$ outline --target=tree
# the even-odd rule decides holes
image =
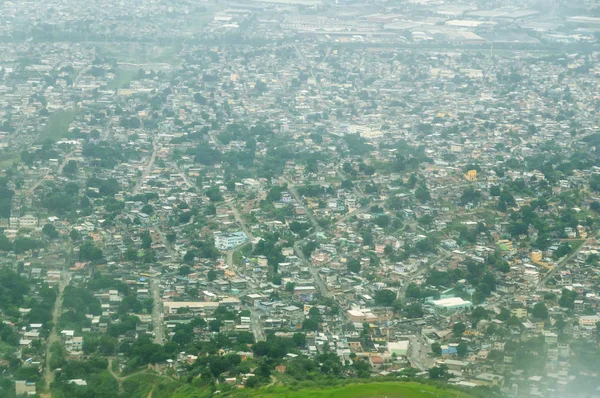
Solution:
[[[80,246],[79,259],[81,261],[100,261],[103,259],[103,255],[102,250],[97,247],[90,241],[86,241]]]
[[[442,351],[441,346],[439,343],[433,343],[431,346],[431,350],[434,355],[439,357],[440,356],[442,355]]]
[[[386,289],[382,289],[375,292],[374,297],[375,304],[379,306],[391,306],[394,302],[396,299],[396,293],[390,290]]]
[[[389,226],[390,222],[390,217],[387,215],[378,215],[373,221],[376,225],[382,228]]]
[[[45,224],[42,229],[42,231],[48,238],[53,239],[57,238],[59,236],[58,232],[54,226],[55,225],[49,224]]]
[[[572,249],[571,245],[567,242],[562,242],[559,246],[557,250],[553,253],[553,258],[558,259],[571,253]]]
[[[366,230],[361,233],[361,237],[363,240],[362,244],[365,246],[371,246],[374,242],[374,237],[372,233],[370,231]]]
[[[150,215],[154,213],[154,209],[152,205],[148,204],[145,204],[140,211],[145,214]]]
[[[418,285],[417,285],[413,282],[412,282],[407,286],[406,293],[406,297],[408,298],[412,298],[419,299],[421,296],[421,291]]]
[[[347,267],[350,272],[357,274],[360,272],[361,268],[361,264],[359,260],[353,258],[348,261]]]
[[[566,289],[563,289],[562,292],[561,297],[560,297],[558,302],[561,307],[566,308],[573,309],[574,307],[574,303],[577,297],[577,293],[574,291]]]
[[[209,270],[207,274],[207,277],[208,281],[212,281],[211,282],[217,279],[217,272],[214,270]]]
[[[431,195],[429,191],[426,186],[423,184],[416,189],[415,193],[415,197],[419,202],[423,203],[427,202],[431,199]]]
[[[459,337],[465,332],[466,328],[466,326],[461,322],[457,322],[459,323],[455,323],[452,328],[454,336]]]
[[[463,357],[467,354],[468,348],[466,344],[462,342],[457,345],[457,355],[461,357]]]
[[[483,307],[479,306],[478,306],[473,310],[472,315],[473,319],[477,322],[480,320],[485,319],[488,317],[488,313],[487,312]]]
[[[390,245],[386,245],[384,248],[384,254],[388,256],[390,256],[394,251],[393,247]]]
[[[80,234],[76,229],[72,229],[70,232],[69,236],[72,241],[76,241],[80,239]]]
[[[429,369],[429,375],[431,379],[443,379],[448,378],[448,369],[447,365],[443,364],[442,365],[433,367]]]
[[[207,103],[207,101],[205,97],[199,93],[195,93],[194,96],[194,101],[199,104],[202,105],[206,105]]]
[[[73,175],[77,174],[78,170],[78,165],[76,161],[74,160],[69,160],[67,164],[64,166],[63,171],[64,174]]]
[[[298,347],[302,347],[306,346],[306,335],[298,332],[299,333],[294,333],[292,340],[295,346]]]
[[[205,191],[206,196],[210,199],[211,202],[220,202],[224,200],[224,199],[218,187],[215,186],[210,188]]]
[[[176,240],[177,234],[174,232],[166,235],[166,239],[169,244],[173,244]]]
[[[474,187],[469,187],[464,190],[460,200],[461,205],[465,205],[469,203],[474,203],[474,204],[478,203],[481,199],[481,193],[473,188]]]
[[[290,229],[293,233],[297,234],[307,230],[310,228],[310,224],[308,223],[302,223],[297,221],[293,221],[290,225]]]
[[[13,248],[13,246],[11,242],[4,234],[0,234],[0,251],[11,251]]]
[[[256,388],[259,386],[260,382],[257,376],[251,376],[249,377],[248,377],[245,383],[245,387],[248,388]]]
[[[314,331],[318,330],[319,325],[319,321],[317,318],[309,317],[304,320],[302,324],[302,330]]]
[[[151,248],[152,243],[152,239],[149,231],[147,230],[146,230],[142,232],[141,237],[141,248],[146,250]]]
[[[353,184],[351,180],[346,180],[348,179],[341,181],[341,188],[347,190],[349,190],[353,188]]]
[[[533,307],[532,311],[532,315],[536,318],[541,319],[543,320],[548,319],[548,310],[546,306],[543,302],[537,302]]]
[[[592,175],[590,179],[590,188],[595,192],[600,192],[600,174],[592,174]]]
[[[407,318],[421,318],[424,314],[422,306],[420,303],[411,303],[410,305],[406,306],[405,310],[405,314]]]

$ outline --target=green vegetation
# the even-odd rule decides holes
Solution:
[[[115,78],[109,82],[107,86],[108,89],[114,90],[126,87],[136,76],[138,72],[131,70],[117,69],[115,73]]]
[[[76,110],[67,110],[57,111],[53,113],[49,116],[47,124],[45,129],[38,138],[37,142],[43,142],[47,140],[55,141],[62,138],[66,137],[68,134],[68,129],[70,125],[74,119],[76,114]]]
[[[11,166],[15,163],[19,163],[21,159],[19,154],[17,153],[9,153],[5,154],[0,155],[0,170],[3,169],[9,168]]]
[[[258,389],[247,388],[242,390],[233,391],[229,396],[236,398],[248,397],[275,398],[359,398],[378,397],[401,398],[424,398],[448,396],[466,398],[475,396],[458,390],[415,382],[405,382],[388,381],[384,382],[362,383],[352,383],[341,386],[337,385],[316,389],[312,383],[309,388],[299,388],[298,386],[286,387],[279,385]],[[151,390],[153,398],[175,398],[208,397],[213,394],[210,390],[183,384],[177,381],[164,377],[148,374],[137,374],[124,381],[123,386],[124,395],[132,398],[147,397]]]
[[[413,382],[402,383],[394,382],[382,382],[380,383],[352,384],[341,387],[328,388],[322,389],[310,389],[294,391],[284,388],[274,388],[266,389],[264,393],[260,392],[247,394],[239,394],[239,396],[258,397],[262,397],[266,398],[270,397],[303,398],[350,398],[377,397],[400,398],[416,398],[438,396],[447,396],[450,394],[457,397],[469,397],[470,395],[457,391],[450,392],[448,388],[440,388]]]
[[[150,47],[146,50],[140,49],[140,46],[134,43],[120,43],[116,45],[111,41],[106,43],[98,43],[97,52],[108,58],[113,59],[119,62],[125,62],[138,64],[143,63],[168,63],[174,65],[179,63],[176,55],[180,50],[180,46],[176,44],[168,46],[154,46]]]

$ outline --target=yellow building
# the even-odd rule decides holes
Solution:
[[[464,176],[466,180],[472,182],[477,181],[477,171],[475,170],[469,170]]]
[[[506,239],[502,239],[497,241],[497,244],[501,250],[509,251],[513,251],[514,249],[512,242],[512,241]]]
[[[538,250],[535,250],[530,253],[530,258],[533,263],[538,263],[542,261],[543,255],[542,251]]]
[[[487,373],[483,373],[468,380],[471,382],[477,384],[481,386],[486,386],[490,387],[493,386],[497,386],[501,388],[504,386],[504,377],[500,375],[493,374]]]
[[[513,307],[515,308],[511,308],[511,315],[516,317],[520,319],[526,318],[527,316],[527,309],[522,307]]]

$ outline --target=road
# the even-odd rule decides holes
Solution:
[[[50,384],[54,381],[54,373],[50,368],[50,351],[53,344],[60,341],[58,335],[58,322],[62,312],[63,296],[64,290],[71,280],[71,273],[64,270],[61,273],[59,284],[59,291],[55,303],[52,316],[53,327],[48,337],[46,344],[46,360],[44,372],[44,376],[46,388],[49,388]]]
[[[266,337],[260,321],[260,315],[256,310],[252,309],[251,312],[251,326],[254,336],[256,342],[261,341],[265,341]]]
[[[163,316],[163,310],[162,299],[160,293],[160,287],[158,279],[153,279],[150,284],[150,288],[152,293],[153,301],[153,306],[152,317],[155,337],[154,342],[157,344],[164,345],[165,341],[165,336]]]
[[[311,210],[306,207],[302,199],[298,193],[293,183],[288,178],[284,178],[288,185],[288,189],[298,204],[304,211],[310,222],[315,230],[315,231],[319,231],[321,228],[313,214]]]
[[[143,185],[146,178],[148,177],[152,170],[157,154],[159,150],[158,146],[155,144],[152,154],[149,160],[136,184],[136,185],[132,191],[132,195],[135,196],[139,191]]]
[[[40,186],[49,174],[50,174],[51,170],[49,170],[39,179],[38,179],[36,183],[25,191],[25,195],[32,195],[36,188]],[[56,174],[59,175],[63,172],[62,171],[72,155],[75,151],[74,150],[65,155],[65,157],[59,166]]]
[[[414,273],[409,275],[409,276],[403,283],[401,287],[398,291],[397,299],[405,299],[406,290],[408,286],[411,282],[417,278],[421,277],[425,274],[434,266],[441,261],[448,258],[452,253],[444,250],[434,261],[427,265],[420,268]]]
[[[247,236],[250,241],[253,241],[254,238],[252,233],[247,226],[245,221],[241,216],[238,209],[237,208],[235,203],[231,202],[229,204],[235,218],[240,225],[243,231]]]
[[[333,297],[333,294],[330,292],[318,273],[317,269],[305,256],[300,245],[300,241],[294,243],[294,250],[297,256],[302,260],[305,265],[309,270],[322,296],[327,297]]]
[[[362,189],[361,189],[355,184],[353,184],[353,190],[356,196],[360,198],[364,197],[365,195]],[[337,176],[343,181],[348,179],[350,178],[346,175],[338,168],[336,171]]]
[[[586,246],[592,241],[595,240],[600,232],[598,232],[586,240],[575,250],[558,263],[555,267],[546,274],[540,281],[537,286],[538,289],[542,288],[547,282],[559,270],[571,260]]]
[[[92,66],[93,65],[89,64],[85,66],[78,72],[78,73],[73,82],[72,86],[75,87],[77,86],[81,78]]]
[[[310,260],[306,258],[306,257],[302,251],[302,244],[315,236],[318,231],[316,230],[303,239],[294,243],[294,250],[298,258],[300,258],[311,273],[319,290],[324,297],[333,297],[333,294],[330,292],[318,273],[318,269],[314,267]],[[339,219],[335,221],[333,225],[337,225],[344,222],[349,218],[355,215],[366,212],[372,205],[382,205],[383,201],[378,201],[366,206],[364,206],[353,212],[348,213]]]
[[[184,182],[188,187],[189,188],[193,188],[194,186],[189,180],[187,176],[184,171],[176,167],[177,170],[179,170],[179,172],[181,175]]]
[[[297,45],[295,43],[293,44],[295,51],[296,49],[297,54],[304,64],[311,76],[315,81],[316,87],[319,92],[321,91],[320,81],[317,78],[314,73],[312,65],[308,62],[306,58]]]
[[[423,337],[419,334],[411,336],[408,356],[408,358],[412,366],[417,368],[423,370],[429,369],[432,365],[432,361],[428,354],[431,350],[430,346],[427,343]]]

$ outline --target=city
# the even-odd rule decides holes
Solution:
[[[103,397],[298,396],[334,386],[341,396],[593,397],[600,391],[597,363],[600,359],[600,136],[600,7],[595,1],[570,2],[279,0],[225,1],[150,0],[87,2],[53,0],[46,2],[5,2],[0,5],[0,315],[0,397]]]

